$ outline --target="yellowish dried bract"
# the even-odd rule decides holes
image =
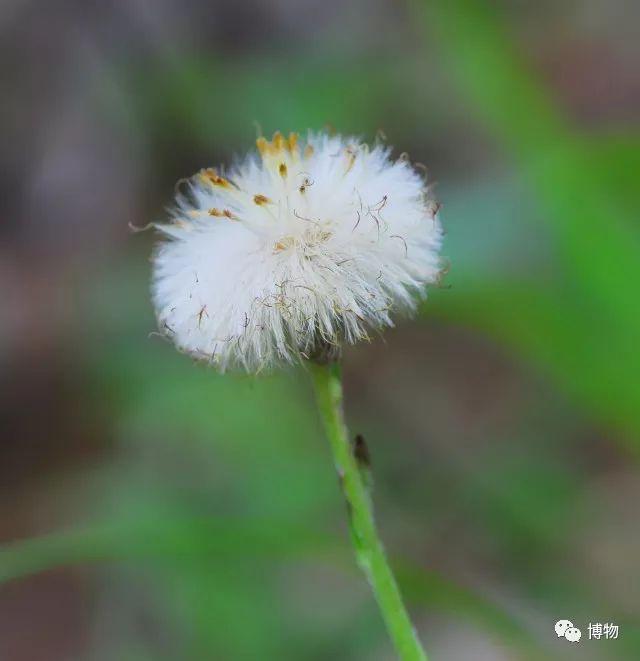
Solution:
[[[281,252],[290,248],[294,247],[296,242],[294,236],[286,236],[275,243],[274,248],[274,252]]]
[[[215,186],[219,186],[225,188],[230,188],[231,184],[228,180],[223,177],[219,176],[216,170],[212,168],[207,168],[200,173],[200,177],[204,182],[209,183]]]
[[[223,209],[221,210],[217,208],[211,208],[208,212],[209,216],[220,217],[225,217],[231,220],[237,220],[237,217],[228,209]]]
[[[354,165],[356,160],[356,153],[355,149],[351,146],[346,148],[345,153],[347,161],[345,173],[346,174],[350,172]]]
[[[278,240],[274,245],[274,253],[281,252],[290,249],[302,247],[312,248],[329,240],[334,234],[330,231],[319,228],[307,229],[301,236],[297,237],[291,235],[287,235]]]
[[[267,156],[276,155],[286,150],[291,154],[297,154],[298,148],[298,141],[299,137],[297,133],[291,132],[287,138],[284,137],[281,132],[277,131],[273,136],[271,142],[262,136],[256,140],[256,144],[259,151],[262,156]]]

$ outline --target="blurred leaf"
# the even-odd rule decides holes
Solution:
[[[424,307],[424,315],[435,315],[457,323],[471,326],[494,337],[523,356],[533,367],[554,378],[564,391],[585,404],[587,408],[604,422],[617,427],[626,433],[620,440],[637,454],[640,428],[640,395],[634,381],[633,362],[629,346],[606,343],[607,331],[602,319],[583,307],[568,291],[563,295],[559,286],[540,289],[540,282],[519,281],[504,277],[476,281],[453,279],[453,289],[435,294]]]
[[[640,327],[640,317],[628,314],[631,289],[640,274],[637,235],[631,231],[632,224],[620,222],[625,213],[617,212],[618,201],[599,182],[599,164],[593,152],[581,137],[575,136],[568,123],[543,89],[520,61],[492,12],[484,5],[473,0],[436,1],[428,3],[428,16],[434,20],[433,30],[463,89],[491,128],[495,137],[509,147],[524,169],[533,193],[539,196],[542,209],[546,209],[549,225],[565,258],[564,267],[577,278],[576,284],[585,290],[602,309],[603,314],[612,311],[636,329]]]
[[[193,657],[210,652],[218,645],[220,627],[241,627],[233,640],[245,639],[250,631],[255,637],[251,650],[264,639],[254,629],[245,628],[242,614],[255,599],[271,599],[270,592],[263,589],[261,558],[267,557],[281,561],[303,556],[346,565],[358,578],[359,573],[347,545],[301,527],[255,521],[226,521],[198,518],[153,519],[146,516],[123,521],[17,542],[0,549],[0,583],[59,567],[99,562],[142,563],[144,567],[163,571],[155,577],[156,590],[163,584],[173,595],[162,602],[171,605],[175,615],[196,631]],[[400,586],[410,602],[467,619],[533,658],[534,645],[528,632],[511,617],[480,595],[456,585],[432,572],[428,572],[398,560]],[[269,618],[263,617],[260,625],[268,626]],[[258,568],[258,574],[252,575],[251,564]]]
[[[423,604],[440,613],[448,613],[458,618],[463,614],[466,620],[493,634],[498,641],[519,652],[518,658],[527,659],[552,659],[548,651],[542,652],[532,636],[518,621],[485,598],[469,590],[462,588],[434,573],[418,569],[401,563],[397,569],[397,577],[403,593],[409,602],[419,605]]]
[[[254,558],[267,555],[281,559],[300,553],[321,553],[328,548],[328,538],[309,530],[282,523],[276,529],[271,521],[251,521],[239,522],[235,519],[223,521],[199,517],[152,520],[148,516],[140,519],[97,525],[91,527],[13,543],[0,548],[0,582],[16,579],[53,568],[81,563],[107,562],[129,560],[155,560],[204,558],[213,565],[225,558],[249,557]]]
[[[623,220],[631,223],[632,228],[636,234],[640,233],[639,213],[640,209],[640,188],[638,184],[638,173],[640,169],[640,134],[636,132],[627,133],[622,132],[610,134],[597,135],[586,138],[585,147],[593,156],[594,176],[598,177],[595,185],[618,206],[624,209]]]
[[[635,304],[640,273],[640,243],[635,219],[630,213],[628,177],[612,190],[602,185],[602,159],[586,140],[573,134],[561,113],[515,54],[493,13],[484,5],[473,0],[415,2],[424,26],[437,34],[441,49],[466,94],[479,110],[496,138],[510,148],[546,224],[555,256],[550,274],[544,265],[524,280],[526,286],[514,286],[509,282],[460,281],[452,294],[439,304],[446,315],[449,307],[460,320],[487,328],[545,365],[546,369],[602,416],[631,434],[635,446],[640,435],[640,392],[636,376],[640,370],[640,315]],[[628,164],[635,158],[627,149],[623,161]],[[616,159],[615,148],[608,159]]]

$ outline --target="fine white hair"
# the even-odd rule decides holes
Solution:
[[[313,356],[328,348],[368,338],[368,332],[393,325],[391,314],[395,311],[411,312],[429,284],[438,281],[440,271],[439,252],[442,234],[437,212],[440,205],[430,198],[425,178],[403,157],[393,161],[390,148],[380,144],[371,147],[355,138],[313,132],[302,141],[296,133],[285,137],[277,132],[271,141],[259,137],[256,150],[226,173],[209,168],[182,182],[169,223],[155,225],[164,236],[153,257],[152,295],[160,330],[169,336],[179,349],[220,368],[239,367],[251,372]]]

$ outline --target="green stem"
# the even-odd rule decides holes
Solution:
[[[318,405],[332,450],[335,464],[349,511],[350,525],[358,563],[366,575],[375,595],[384,621],[402,661],[427,661],[427,656],[422,648],[408,615],[376,529],[370,497],[351,445],[343,415],[341,369],[337,363],[322,365],[311,363]]]

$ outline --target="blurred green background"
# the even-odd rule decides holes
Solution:
[[[0,265],[0,443],[0,659],[8,661],[379,660],[394,658],[378,612],[352,558],[341,497],[305,374],[297,370],[265,377],[219,376],[176,352],[156,337],[148,293],[151,233],[131,235],[127,226],[161,219],[177,179],[242,153],[252,145],[257,121],[265,133],[330,126],[373,139],[381,130],[392,145],[427,165],[442,205],[450,272],[415,320],[402,322],[382,339],[347,350],[345,360],[347,415],[352,431],[364,433],[372,452],[379,525],[424,644],[434,660],[640,659],[640,528],[638,520],[640,436],[640,248],[638,231],[640,152],[637,2],[552,2],[271,0],[242,2],[145,0],[103,2],[11,0],[0,7],[2,114]],[[588,622],[613,622],[621,627],[618,640],[587,640]],[[576,646],[554,636],[553,623],[566,617],[583,630]]]

